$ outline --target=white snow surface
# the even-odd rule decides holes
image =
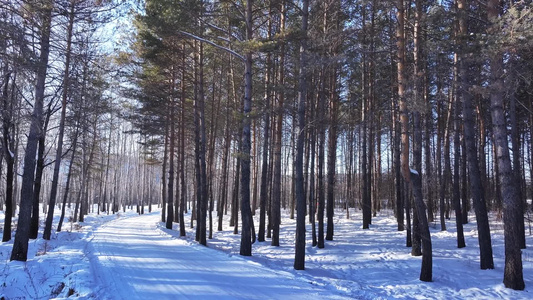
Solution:
[[[495,270],[480,270],[475,219],[470,215],[470,223],[465,225],[466,248],[457,249],[454,220],[447,220],[448,231],[440,231],[438,224],[432,223],[433,261],[433,283],[418,281],[421,258],[410,256],[410,248],[405,247],[405,232],[396,232],[396,222],[391,211],[384,210],[375,217],[369,230],[363,230],[360,211],[350,210],[350,219],[346,219],[346,212],[338,210],[335,216],[335,235],[333,241],[326,241],[325,248],[321,249],[311,246],[311,229],[307,229],[306,271],[293,270],[295,222],[284,212],[281,226],[280,247],[270,247],[270,240],[253,244],[253,257],[239,256],[240,235],[233,235],[233,228],[228,226],[229,216],[224,220],[224,231],[217,232],[215,219],[213,239],[208,239],[208,248],[194,241],[195,232],[190,227],[190,215],[186,215],[187,237],[179,237],[176,223],[173,230],[165,229],[158,211],[140,216],[131,211],[114,215],[91,215],[81,224],[64,223],[64,232],[54,233],[50,242],[40,239],[30,240],[28,262],[9,261],[13,240],[0,244],[0,299],[265,299],[533,299],[533,251],[525,248],[522,255],[526,288],[523,292],[507,289],[502,285],[504,258],[502,222],[491,216],[491,229],[495,266]],[[527,246],[532,247],[532,236],[527,233]],[[0,220],[3,226],[3,212],[0,212]],[[258,213],[255,222],[258,227]]]

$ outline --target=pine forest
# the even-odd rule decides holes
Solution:
[[[533,282],[533,202],[533,2],[526,0],[0,0],[0,259],[0,299],[43,299],[76,297],[84,299],[190,299],[531,299]]]

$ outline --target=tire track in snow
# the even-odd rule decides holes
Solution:
[[[231,257],[219,251],[198,245],[191,245],[187,241],[163,235],[155,228],[160,216],[156,213],[137,217],[121,219],[105,224],[95,231],[92,243],[95,249],[94,258],[91,262],[93,271],[101,286],[95,296],[100,299],[253,299],[347,299],[347,298],[303,282],[285,274],[279,274],[250,261],[239,257]]]

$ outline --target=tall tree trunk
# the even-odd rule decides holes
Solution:
[[[484,191],[483,182],[481,176],[483,175],[480,171],[475,139],[475,118],[472,101],[472,96],[468,88],[470,79],[468,58],[465,53],[460,61],[461,77],[461,91],[463,103],[463,117],[464,135],[468,165],[468,171],[470,182],[470,191],[476,216],[476,220],[478,232],[478,241],[480,249],[480,269],[493,269],[494,267],[489,223]],[[458,0],[458,7],[460,11],[459,29],[461,35],[468,36],[465,12],[466,8],[464,0]],[[479,139],[484,139],[482,135]]]
[[[319,89],[317,117],[319,121],[318,124],[318,161],[317,166],[318,172],[317,177],[318,185],[317,189],[318,197],[317,211],[318,227],[318,239],[317,244],[318,248],[324,248],[324,221],[325,199],[324,176],[325,131],[324,116],[326,107],[324,93],[324,77],[323,79],[324,68],[322,68],[320,78],[320,85]]]
[[[174,218],[174,178],[175,168],[174,164],[175,142],[175,108],[173,95],[169,102],[170,110],[169,109],[170,119],[170,131],[169,154],[168,182],[168,186],[167,190],[168,194],[167,201],[167,210],[166,229],[172,229],[172,225]]]
[[[466,144],[464,136],[464,128],[461,140],[461,176],[460,174],[461,182],[461,193],[462,215],[462,224],[468,224],[468,214],[470,210],[470,199],[468,195],[468,182],[467,175],[468,177],[467,167]]]
[[[10,136],[14,128],[13,119],[13,105],[14,99],[9,99],[9,80],[11,75],[8,71],[8,65],[6,64],[5,69],[4,86],[2,90],[2,124],[3,138],[2,142],[3,150],[3,155],[6,159],[7,168],[6,169],[6,174],[5,197],[4,224],[2,242],[6,242],[11,240],[12,221],[13,211],[13,182],[15,173],[14,170],[14,161],[15,159],[13,151],[14,145],[14,137]],[[13,79],[13,88],[15,88],[14,83],[15,83]]]
[[[42,184],[42,179],[45,166],[44,159],[45,161],[45,137],[48,125],[48,121],[51,113],[50,106],[46,114],[46,120],[43,126],[43,134],[41,134],[39,138],[39,142],[37,154],[37,160],[34,183],[33,201],[31,222],[30,229],[30,239],[36,239],[38,235],[39,225],[39,213],[40,195]]]
[[[510,159],[508,135],[504,107],[504,101],[503,94],[504,88],[503,77],[504,73],[503,56],[499,51],[492,54],[489,60],[491,76],[491,88],[490,99],[495,151],[498,162],[499,176],[499,183],[501,186],[501,195],[503,203],[504,229],[505,251],[505,265],[503,282],[506,287],[522,291],[525,287],[523,276],[521,251],[520,248],[520,222],[523,222],[523,214],[521,200],[518,193],[519,189],[514,177]],[[500,1],[494,0],[490,0],[488,4],[488,13],[489,21],[494,24],[499,20]]]
[[[518,196],[520,200],[519,203],[520,207],[518,208],[523,214],[524,210],[524,203],[526,203],[525,199],[522,192],[522,175],[520,159],[521,158],[520,151],[521,146],[520,143],[520,135],[518,125],[516,109],[516,99],[514,95],[511,95],[509,103],[510,103],[509,111],[511,130],[511,141],[513,158],[512,162],[514,178],[518,188]],[[521,249],[525,249],[526,247],[525,228],[523,215],[518,221],[520,240],[520,245]]]
[[[21,196],[18,222],[10,260],[26,261],[27,257],[33,195],[34,175],[36,162],[35,158],[40,135],[44,134],[42,131],[44,96],[50,46],[50,34],[52,15],[53,1],[47,0],[42,3],[37,9],[41,14],[40,43],[40,54],[38,62],[35,89],[35,100],[31,117],[31,122],[29,131],[24,159],[24,166],[22,180]]]
[[[165,117],[166,122],[165,123],[164,148],[163,160],[162,165],[162,177],[161,175],[162,181],[162,201],[161,218],[161,222],[166,222],[166,216],[167,194],[167,172],[168,158],[169,144],[170,126],[169,121],[169,117],[167,114]]]
[[[266,210],[268,194],[268,160],[270,125],[270,104],[271,98],[270,83],[271,61],[271,54],[268,52],[266,61],[265,80],[264,78],[265,86],[265,100],[264,132],[262,158],[262,163],[260,193],[260,217],[258,237],[258,241],[261,242],[265,241],[266,214]],[[271,38],[272,22],[269,17],[267,34],[269,41]],[[272,6],[269,10],[269,15],[272,15]]]
[[[332,69],[330,76],[330,99],[329,103],[330,119],[330,128],[328,136],[328,146],[327,183],[328,181],[327,190],[327,225],[326,240],[333,240],[334,230],[334,222],[333,224],[334,211],[335,193],[334,195],[335,185],[336,159],[337,151],[337,110],[338,103],[336,89],[336,70]]]
[[[315,167],[316,145],[316,126],[311,126],[309,129],[309,139],[310,155],[309,194],[308,193],[309,201],[309,221],[311,225],[312,235],[312,247],[317,246],[317,238],[316,227],[315,214],[316,210],[315,181]],[[310,107],[310,122],[315,122],[316,118],[315,117],[315,104],[311,100]],[[346,207],[348,215],[349,206],[347,201]],[[350,186],[350,183],[347,184]],[[313,99],[313,97],[310,98]]]
[[[280,246],[279,240],[281,216],[281,192],[282,154],[283,117],[284,117],[283,109],[284,103],[284,92],[282,88],[279,94],[276,129],[273,156],[274,161],[273,172],[273,184],[271,210],[270,214],[272,223],[272,235],[271,246]],[[282,41],[281,45],[279,61],[279,85],[284,86],[284,79],[285,45]],[[286,8],[284,1],[281,1],[280,16],[280,30],[282,33],[285,29]]]
[[[199,151],[200,182],[199,183],[200,187],[199,192],[201,193],[200,200],[198,207],[200,213],[198,222],[197,227],[199,230],[199,243],[203,245],[207,245],[206,239],[207,223],[207,215],[208,193],[207,178],[206,155],[206,141],[205,108],[204,77],[204,60],[203,43],[199,43],[199,55],[198,59],[199,65],[198,105],[198,112],[200,136]],[[203,27],[201,27],[202,33],[203,35]]]
[[[183,125],[182,125],[180,131],[180,146],[178,150],[179,152],[179,162],[180,184],[181,190],[179,204],[179,218],[180,236],[182,237],[186,236],[184,215],[186,210],[187,189],[186,185],[185,176],[186,161],[185,154],[185,129]],[[182,56],[181,83],[180,81],[181,89],[180,97],[181,102],[180,117],[180,125],[185,123],[186,100],[186,86],[185,79],[186,81],[185,64],[185,42],[182,46]]]
[[[393,125],[394,143],[394,168],[395,196],[396,206],[397,230],[401,231],[405,230],[404,217],[404,212],[403,193],[403,182],[401,174],[401,139],[401,128],[399,120],[399,115],[398,102],[397,97],[393,97],[392,120]]]
[[[241,140],[241,188],[241,208],[242,228],[240,250],[240,255],[247,256],[251,256],[252,252],[252,236],[251,231],[253,219],[252,218],[250,204],[250,147],[250,128],[251,124],[250,115],[252,104],[252,65],[253,61],[251,52],[247,52],[245,56],[244,92],[243,107],[242,139]],[[252,41],[252,33],[253,28],[252,13],[253,0],[246,0],[246,7],[245,19],[246,27],[246,36],[248,41]]]
[[[67,204],[67,200],[69,196],[70,186],[73,170],[74,161],[76,153],[77,147],[77,141],[79,133],[79,125],[76,129],[76,131],[73,142],[72,143],[72,154],[70,159],[65,188],[62,201],[61,214],[57,229],[57,232],[60,232],[62,229],[62,225],[64,220],[65,214],[65,209]]]
[[[295,163],[296,177],[295,188],[297,208],[297,219],[295,243],[295,253],[294,270],[305,270],[305,214],[306,202],[304,189],[303,162],[305,131],[305,111],[307,92],[307,59],[306,55],[307,47],[307,35],[309,8],[309,0],[303,0],[302,5],[302,20],[301,31],[302,37],[300,41],[299,73],[298,80],[299,87],[298,96],[298,130],[296,150],[296,159]],[[333,227],[331,227],[331,240],[333,236]]]
[[[231,126],[229,117],[230,113],[229,107],[226,112],[226,123],[223,154],[222,157],[222,167],[221,190],[220,199],[218,202],[218,225],[217,230],[222,232],[223,228],[223,220],[224,210],[226,206],[228,193],[227,189],[228,183],[228,161],[231,143]]]
[[[466,246],[465,243],[463,227],[462,216],[462,212],[460,200],[460,156],[461,158],[460,150],[461,146],[460,139],[460,107],[459,96],[457,92],[455,97],[454,112],[454,151],[453,182],[453,202],[455,213],[456,220],[457,238],[457,247],[462,248]]]
[[[63,87],[61,105],[61,112],[59,128],[59,133],[57,143],[52,183],[49,202],[49,206],[43,237],[46,241],[50,239],[54,211],[56,200],[59,176],[62,153],[64,133],[65,127],[66,109],[69,85],[69,75],[71,52],[71,46],[74,17],[74,2],[70,3],[69,22],[67,28],[67,41],[65,57],[65,69],[63,83]],[[110,139],[108,143],[112,143]]]
[[[404,4],[403,0],[398,0],[397,15],[398,24],[397,27],[397,46],[398,64],[397,69],[399,106],[401,130],[401,169],[404,180],[406,184],[410,184],[409,151],[409,122],[407,102],[404,96],[405,84],[405,33]],[[405,206],[407,222],[407,230],[406,243],[408,247],[411,246],[410,209],[410,201],[406,199]]]
[[[428,282],[432,281],[432,244],[426,212],[426,207],[423,200],[422,185],[422,141],[421,118],[419,110],[413,113],[413,164],[416,171],[410,170],[409,175],[412,183],[415,209],[418,221],[423,253],[420,276],[420,280]],[[414,34],[415,76],[415,102],[421,102],[422,80],[420,69],[421,64],[420,62],[422,46],[420,42],[421,31],[422,7],[422,0],[415,0],[415,30]]]

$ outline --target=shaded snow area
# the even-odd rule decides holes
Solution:
[[[239,256],[240,235],[233,235],[233,228],[229,226],[229,216],[225,216],[223,232],[214,232],[214,239],[208,241],[208,248],[194,242],[195,231],[190,228],[190,215],[186,215],[187,237],[179,237],[176,223],[173,231],[165,229],[158,211],[140,216],[131,211],[117,215],[91,215],[81,224],[64,223],[64,232],[54,233],[50,241],[30,240],[28,262],[8,262],[13,242],[0,243],[0,299],[44,299],[57,298],[100,299],[533,299],[533,250],[523,249],[523,262],[526,291],[507,290],[502,284],[504,257],[502,222],[492,218],[491,225],[495,266],[495,270],[480,270],[475,219],[470,215],[470,223],[465,225],[466,248],[456,249],[455,220],[447,220],[448,231],[441,233],[438,224],[432,223],[433,261],[433,282],[427,283],[418,281],[421,257],[411,257],[409,248],[405,247],[405,232],[396,232],[396,222],[391,211],[383,211],[375,217],[369,230],[363,230],[360,211],[351,210],[352,219],[346,219],[345,212],[336,211],[334,241],[326,241],[324,250],[311,246],[311,229],[307,229],[306,271],[293,270],[295,221],[283,214],[279,247],[272,247],[269,240],[253,244],[253,257]],[[533,237],[527,235],[527,246],[533,247]],[[0,211],[0,220],[3,226],[3,213]]]

